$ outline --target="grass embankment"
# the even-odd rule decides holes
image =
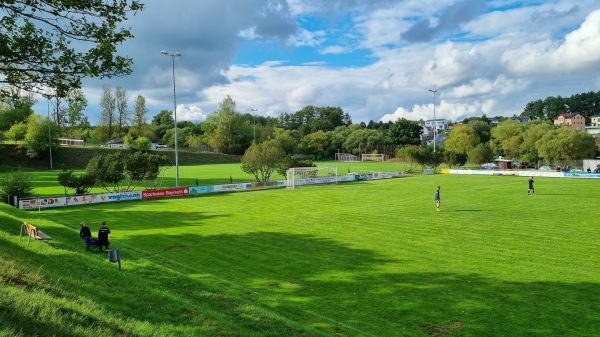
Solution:
[[[124,251],[124,269],[120,272],[115,264],[108,263],[106,254],[85,251],[76,229],[47,219],[45,215],[37,213],[25,213],[0,203],[0,244],[2,248],[0,256],[0,336],[250,336],[283,336],[320,335],[309,327],[302,326],[253,303],[252,294],[230,290],[228,283],[199,281],[192,276],[173,269],[165,261]],[[26,239],[18,241],[19,225],[25,218],[54,237],[53,243],[32,242],[28,247]]]
[[[63,146],[53,149],[52,156],[52,168],[59,170],[64,168],[69,169],[84,169],[89,161],[95,156],[100,155],[104,155],[117,152],[129,152],[130,150],[101,147],[72,147]],[[30,159],[25,155],[24,150],[13,144],[0,144],[0,171],[9,171],[16,168],[35,169],[50,169],[50,160],[49,156],[38,159]],[[195,152],[180,150],[178,159],[181,166],[207,164],[235,163],[239,163],[241,156],[237,156],[210,152]],[[154,150],[150,153],[165,155],[170,159],[173,165],[175,165],[175,152],[171,150]]]
[[[49,331],[56,335],[106,335],[313,336],[425,336],[430,335],[479,336],[600,336],[599,304],[600,300],[600,224],[591,216],[596,213],[598,180],[536,178],[537,196],[526,196],[527,178],[513,177],[422,175],[397,179],[300,188],[210,195],[47,210],[25,213],[3,206],[0,215],[0,242],[5,276],[0,291],[0,317],[4,335],[26,336],[31,322],[48,328],[33,330],[39,334]],[[102,220],[108,220],[113,246],[122,248],[123,268],[121,272],[102,255],[85,251],[77,235],[79,221],[90,222],[95,232]],[[18,223],[28,219],[57,239],[51,246],[35,241],[30,247],[18,242]],[[436,185],[442,185],[442,212],[435,212],[433,193]]]

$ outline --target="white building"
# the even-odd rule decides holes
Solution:
[[[433,120],[429,120],[425,121],[425,127],[426,127],[432,130],[434,129],[438,132],[442,131],[446,131],[448,128],[448,121],[444,119],[431,119]]]

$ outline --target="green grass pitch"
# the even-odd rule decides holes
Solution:
[[[402,178],[309,187],[207,195],[45,210],[23,214],[43,223],[57,236],[54,247],[38,246],[36,254],[65,255],[65,261],[46,262],[42,269],[66,288],[83,296],[101,296],[98,307],[123,320],[127,332],[155,331],[170,335],[259,336],[297,335],[305,336],[600,336],[600,226],[598,206],[600,180],[582,179],[536,178],[536,196],[527,195],[527,177],[436,175],[411,175]],[[87,221],[96,233],[102,220],[109,223],[112,247],[121,247],[124,268],[121,272],[102,255],[84,251],[77,234],[79,221]],[[434,192],[441,185],[441,213],[435,210]]]

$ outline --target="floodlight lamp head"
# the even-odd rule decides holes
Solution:
[[[175,51],[174,56],[177,57],[181,56],[181,53],[180,52],[176,52]]]
[[[161,50],[161,54],[168,55],[168,52],[165,50]]]
[[[437,91],[438,90],[429,89],[430,92],[436,93]]]

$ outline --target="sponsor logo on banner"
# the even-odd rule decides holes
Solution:
[[[188,195],[189,191],[188,187],[182,187],[178,188],[174,188],[157,190],[148,190],[142,191],[142,198],[148,198],[169,197],[183,195]]]
[[[231,184],[215,185],[214,188],[214,192],[223,192],[240,191],[253,188],[251,183],[239,183],[237,184]]]
[[[210,193],[214,192],[214,186],[210,185],[211,186],[196,186],[190,187],[190,189],[189,193],[192,194],[203,194]]]
[[[142,197],[142,193],[138,191],[134,192],[126,193],[124,193],[106,194],[101,196],[103,201],[112,201],[131,200],[138,199]]]

